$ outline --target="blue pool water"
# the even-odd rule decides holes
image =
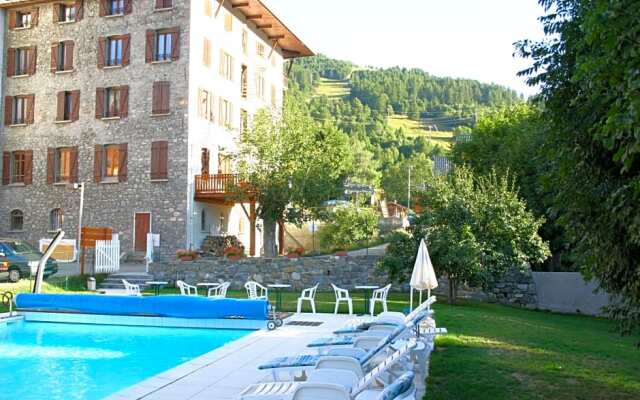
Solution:
[[[161,328],[29,322],[20,322],[0,326],[0,400],[49,400],[100,399],[173,367],[202,355],[250,333],[245,330],[228,330]]]

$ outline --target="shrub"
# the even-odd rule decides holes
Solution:
[[[373,209],[367,208],[359,208],[351,205],[338,207],[330,213],[327,219],[327,224],[322,227],[319,232],[320,242],[322,247],[333,250],[345,250],[355,245],[364,243],[372,240],[378,234],[378,215]]]
[[[245,252],[244,248],[240,246],[232,246],[227,248],[226,248],[224,252],[225,257],[240,257],[244,256]]]

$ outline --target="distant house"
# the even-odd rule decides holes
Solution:
[[[440,176],[445,175],[449,173],[453,170],[453,165],[452,161],[448,158],[443,156],[432,156],[431,158],[434,164],[433,169],[435,175]]]
[[[471,141],[472,139],[472,134],[462,133],[464,134],[459,134],[455,136],[455,143],[466,143]]]

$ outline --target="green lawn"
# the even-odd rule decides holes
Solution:
[[[321,78],[318,86],[316,89],[316,96],[325,96],[332,99],[342,98],[347,96],[351,93],[351,89],[349,80],[336,80],[325,78]]]
[[[454,141],[454,136],[453,132],[443,131],[429,131],[423,128],[420,122],[415,120],[410,119],[406,116],[402,115],[392,115],[388,117],[388,124],[393,129],[405,128],[404,129],[409,137],[424,137],[433,142],[442,146],[446,149],[450,149]]]
[[[622,338],[616,333],[614,323],[603,319],[523,310],[488,304],[469,302],[454,306],[435,304],[438,325],[447,327],[451,334],[437,339],[437,348],[432,356],[427,399],[629,399],[640,399],[640,350],[634,345],[640,338],[636,337]],[[320,292],[316,304],[319,312],[333,312],[333,293]],[[406,307],[407,295],[391,293],[388,306],[393,310],[401,310]],[[284,311],[295,311],[296,293],[284,293]],[[62,291],[65,283],[63,278],[50,281],[45,287],[46,291]],[[0,284],[0,290],[29,290],[28,282],[14,285]],[[81,291],[84,281],[74,277],[68,284],[71,291]],[[362,296],[353,292],[356,311],[362,310]],[[229,291],[229,297],[246,297],[244,291]],[[176,293],[175,289],[164,289],[163,294]]]

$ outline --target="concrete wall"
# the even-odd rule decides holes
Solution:
[[[536,287],[538,305],[537,309],[568,313],[577,313],[591,315],[602,315],[602,308],[610,303],[610,298],[608,294],[602,292],[594,293],[598,286],[596,282],[586,282],[580,273],[574,272],[533,272],[532,274]]]

